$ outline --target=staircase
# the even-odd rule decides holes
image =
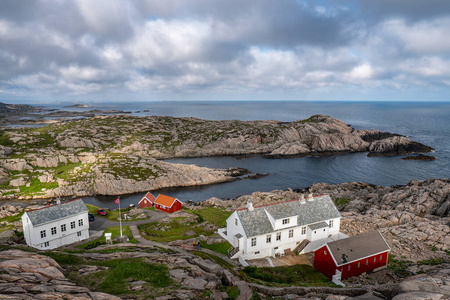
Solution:
[[[299,253],[311,242],[307,239],[305,239],[299,244],[298,244],[296,248],[294,248],[293,252],[298,253]]]
[[[228,257],[231,258],[239,251],[239,247],[237,247],[231,250],[231,247],[228,252]]]

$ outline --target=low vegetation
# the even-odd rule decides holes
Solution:
[[[301,286],[322,286],[337,287],[328,278],[309,265],[293,265],[295,266],[283,267],[264,267],[260,268],[253,266],[245,267],[242,272],[252,281],[258,283],[262,283],[267,285],[280,286],[292,285]]]
[[[85,204],[88,209],[90,213],[94,214],[95,217],[107,218],[109,220],[118,222],[119,218],[119,211],[118,209],[112,210],[105,209],[106,213],[107,211],[107,216],[101,216],[97,214],[97,209],[101,208],[90,204],[89,204]],[[137,218],[137,214],[136,216],[132,216],[130,217],[127,213],[133,208],[126,207],[121,209],[120,211],[122,219],[122,222],[126,222],[140,220],[138,219]],[[124,217],[124,214],[127,214],[127,218],[125,221]]]
[[[103,236],[93,241],[87,242],[83,244],[76,246],[77,248],[82,249],[92,249],[98,246],[106,243],[106,239],[103,233]],[[123,235],[128,237],[130,243],[137,244],[138,242],[133,236],[129,226],[122,226],[122,233]],[[111,237],[113,241],[115,238],[120,236],[120,226],[115,226],[107,228],[104,232],[105,233],[112,233]]]

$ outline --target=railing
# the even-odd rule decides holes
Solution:
[[[296,248],[295,247],[293,252],[299,253],[311,242],[307,239],[304,239]]]
[[[228,253],[228,257],[230,258],[234,256],[239,250],[239,247],[237,247],[235,248],[229,252]]]

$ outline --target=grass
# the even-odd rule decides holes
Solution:
[[[103,234],[103,236],[93,241],[87,242],[83,244],[76,246],[76,248],[83,249],[89,249],[96,248],[92,246],[97,246],[105,243],[106,239]],[[122,233],[129,238],[129,242],[135,244],[139,243],[138,242],[133,236],[129,226],[122,226]],[[111,239],[112,238],[113,239],[119,236],[120,236],[120,226],[115,226],[107,228],[104,232],[105,233],[112,233]]]
[[[406,270],[411,262],[412,261],[403,260],[399,260],[395,258],[396,256],[392,254],[389,254],[388,259],[388,269],[390,270],[400,277],[407,277],[411,275],[411,273]]]
[[[232,214],[232,212],[223,210],[223,209],[212,207],[205,207],[203,208],[194,210],[186,209],[184,210],[195,215],[199,216],[201,222],[203,220],[215,225],[219,227],[225,227],[227,218]]]
[[[44,183],[39,181],[38,178],[34,177],[31,180],[30,186],[28,187],[24,185],[25,186],[20,186],[20,193],[26,195],[33,195],[41,193],[44,188],[48,190],[57,188],[60,185],[56,182],[52,182]]]
[[[351,199],[345,198],[336,198],[334,201],[337,206],[343,206],[349,203],[350,201],[351,203]]]
[[[221,242],[223,243],[209,244],[202,244],[202,247],[216,252],[219,253],[226,255],[228,254],[228,250],[231,246],[232,245],[228,242]]]
[[[295,266],[283,267],[265,267],[261,268],[250,266],[244,268],[242,272],[251,278],[257,281],[262,281],[274,285],[278,285],[315,286],[321,286],[336,287],[336,285],[330,281],[327,277],[319,272],[311,266],[307,265],[293,265]]]
[[[71,270],[67,276],[68,278],[73,280],[80,285],[85,286],[92,290],[103,292],[116,295],[140,294],[147,298],[157,296],[173,283],[166,265],[146,262],[144,258],[137,258],[115,259],[104,261],[88,261],[83,258],[73,254],[58,252],[44,252],[40,254],[46,255],[52,258],[61,265],[66,266],[72,266]],[[78,269],[83,265],[94,265],[107,267],[108,269],[86,275],[82,275],[78,274]],[[144,291],[134,292],[130,290],[130,281],[145,281],[144,287]]]
[[[421,265],[438,265],[447,262],[444,259],[440,258],[434,259],[436,258],[430,258],[432,259],[418,261],[418,264]]]

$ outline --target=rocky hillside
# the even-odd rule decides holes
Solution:
[[[354,182],[335,185],[323,184],[315,184],[308,189],[316,195],[323,194],[329,194],[335,202],[342,214],[341,231],[349,235],[353,235],[377,229],[382,232],[392,249],[392,254],[414,261],[439,258],[450,259],[450,179],[432,179],[424,181],[414,180],[404,186],[386,187]],[[291,190],[286,191],[256,192],[251,195],[242,196],[235,200],[224,201],[216,198],[205,200],[202,205],[220,206],[226,209],[233,210],[244,207],[248,201],[252,201],[255,206],[277,202],[298,199],[300,194]]]
[[[166,158],[257,154],[262,154],[270,158],[368,151],[373,155],[393,155],[432,151],[430,147],[411,141],[406,137],[374,130],[355,131],[343,122],[328,116],[317,115],[304,120],[287,123],[275,121],[210,121],[193,118],[152,117],[136,117],[124,115],[111,116],[98,116],[81,120],[60,123],[38,128],[2,129],[0,133],[0,186],[2,197],[43,197],[103,194],[122,194],[175,186],[186,186],[215,183],[232,180],[234,171],[214,170],[192,166],[185,166],[158,161]]]

